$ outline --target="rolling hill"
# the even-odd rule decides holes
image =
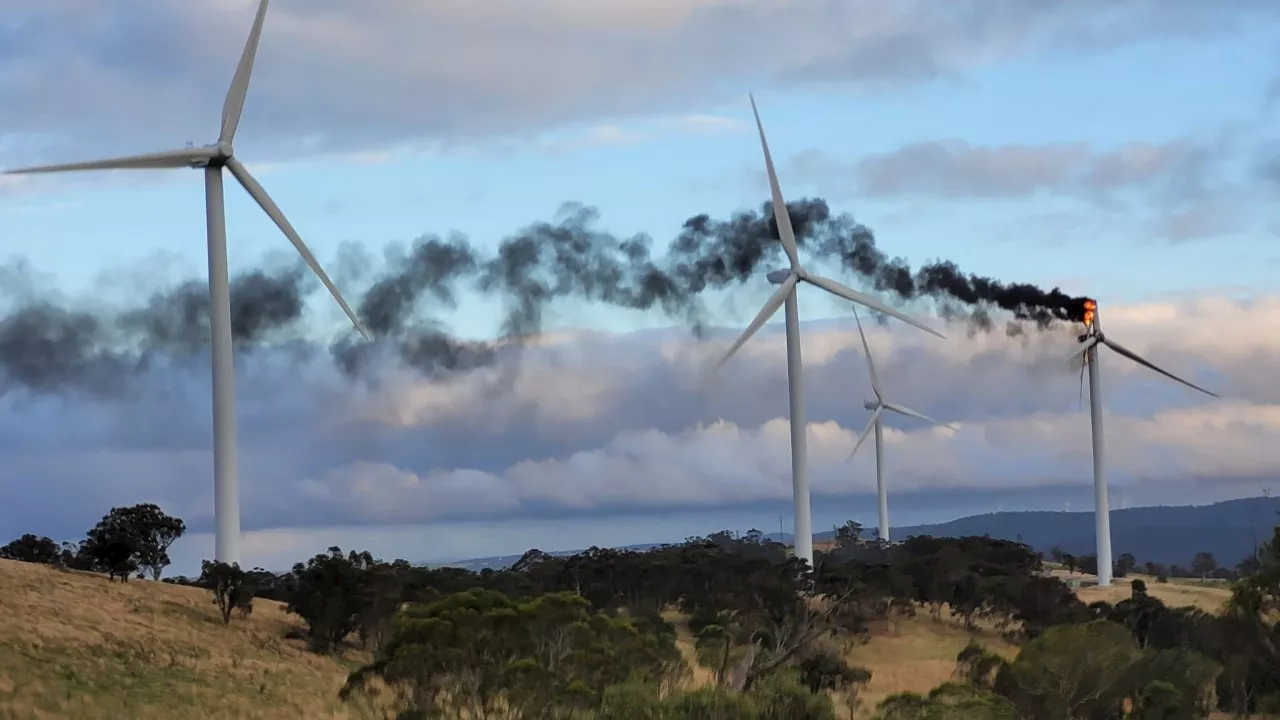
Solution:
[[[1160,506],[1128,508],[1111,512],[1113,554],[1131,553],[1141,562],[1188,565],[1197,552],[1212,552],[1221,566],[1231,567],[1252,553],[1257,544],[1270,538],[1274,526],[1280,522],[1280,501],[1265,497],[1226,501],[1202,506]],[[1076,555],[1091,554],[1095,548],[1094,517],[1091,512],[1000,512],[967,517],[940,524],[895,528],[891,536],[897,538],[918,534],[941,536],[985,535],[1024,542],[1037,550],[1045,552],[1056,546]]]
[[[177,718],[360,718],[358,709],[343,705],[336,696],[359,653],[351,652],[345,657],[323,656],[308,652],[303,641],[290,638],[299,624],[277,603],[259,601],[248,619],[224,627],[207,591],[150,581],[109,582],[105,576],[0,559],[0,718],[126,718],[166,720]]]
[[[1140,562],[1188,565],[1197,552],[1212,552],[1221,566],[1232,567],[1252,553],[1256,545],[1270,538],[1274,526],[1280,522],[1280,499],[1255,497],[1198,506],[1159,506],[1128,508],[1111,512],[1113,554],[1131,553]],[[913,535],[954,536],[982,535],[1025,542],[1034,549],[1046,553],[1055,546],[1075,555],[1091,554],[1095,548],[1093,512],[1020,511],[982,514],[937,524],[896,527],[891,530],[891,538],[900,539]],[[464,567],[472,570],[506,567],[520,558],[518,554],[467,559],[437,564]],[[661,543],[644,543],[617,548],[643,550]],[[790,544],[793,536],[774,533],[768,537]],[[833,532],[815,533],[815,541],[831,540]],[[553,551],[551,555],[570,555],[582,549]]]

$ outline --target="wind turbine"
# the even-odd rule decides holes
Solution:
[[[885,401],[878,379],[871,353],[855,308],[854,316],[867,360],[867,367],[875,400],[864,402],[864,407],[873,412],[869,423],[859,437],[846,462],[851,461],[860,447],[873,430],[875,434],[877,494],[878,504],[878,532],[880,540],[889,542],[889,528],[887,494],[883,473],[883,415],[886,410],[905,416],[919,419],[955,431],[959,429],[954,425],[941,422],[909,408]]]
[[[241,117],[269,0],[260,0],[250,34],[224,101],[219,139],[212,145],[94,161],[10,170],[5,174],[27,174],[98,170],[196,168],[204,170],[209,277],[214,433],[214,467],[216,539],[215,559],[224,563],[239,562],[240,521],[236,459],[236,434],[233,356],[222,170],[224,166],[270,217],[333,296],[359,332],[368,339],[356,315],[274,201],[233,154],[233,139]]]
[[[1078,338],[1079,343],[1069,358],[1073,361],[1079,359],[1088,370],[1093,459],[1095,506],[1095,521],[1098,586],[1110,586],[1112,578],[1112,553],[1109,518],[1108,491],[1105,476],[1105,449],[1102,414],[1102,404],[1098,347],[1104,345],[1125,358],[1200,392],[1218,398],[1217,394],[1176,376],[1158,367],[1104,335],[1100,328],[1096,301],[1089,299],[1084,302],[1084,324],[1087,331]]]
[[[771,190],[773,211],[780,239],[789,262],[789,269],[774,270],[766,275],[769,282],[780,286],[746,329],[714,365],[713,371],[720,369],[784,304],[786,337],[793,483],[795,555],[813,565],[813,555],[810,498],[806,464],[807,460],[798,310],[796,288],[803,281],[837,296],[899,319],[911,325],[944,339],[944,335],[922,323],[840,283],[808,272],[799,262],[795,236],[781,192],[755,101],[751,95],[751,103],[761,143]]]

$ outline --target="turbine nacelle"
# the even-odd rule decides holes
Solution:
[[[874,401],[868,400],[863,402],[864,409],[870,411],[874,411],[880,408],[882,404],[878,401]]]
[[[198,157],[194,157],[185,167],[196,169],[226,167],[234,156],[233,145],[228,141],[220,141],[214,143],[201,146],[202,154]]]
[[[780,285],[786,281],[794,272],[800,275],[799,269],[795,270],[785,269],[779,269],[769,272],[766,276],[767,281],[774,285]]]

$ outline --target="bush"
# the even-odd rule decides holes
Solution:
[[[812,693],[791,673],[772,676],[760,682],[755,689],[747,693],[737,693],[721,686],[705,687],[694,690],[675,692],[665,698],[660,698],[658,688],[652,685],[633,683],[611,686],[604,691],[599,708],[593,716],[596,720],[835,720],[835,709],[829,697]]]
[[[608,688],[603,694],[601,705],[593,716],[597,720],[792,720],[788,718],[762,715],[760,709],[752,696],[737,693],[722,687],[705,687],[688,691],[677,691],[664,699],[660,698],[656,687],[640,684],[624,684]]]
[[[606,688],[603,693],[600,707],[596,714],[597,720],[665,720],[671,716],[667,704],[660,700],[657,688],[639,683],[629,683]]]
[[[1015,720],[1018,716],[1013,704],[1005,697],[973,686],[957,683],[946,683],[935,688],[926,695],[909,692],[897,693],[886,698],[877,707],[876,720]]]
[[[834,706],[829,696],[811,693],[793,673],[781,673],[763,681],[752,691],[756,697],[761,720],[835,720],[836,716]]]
[[[665,718],[675,719],[686,718],[693,720],[760,720],[761,716],[758,708],[751,698],[722,688],[702,688],[693,691],[680,693],[668,701]]]
[[[252,613],[253,605],[254,589],[248,578],[247,573],[241,569],[238,563],[230,564],[205,560],[202,564],[202,574],[196,583],[211,591],[224,624],[229,624],[231,615],[234,610],[239,610],[242,617],[247,617]]]

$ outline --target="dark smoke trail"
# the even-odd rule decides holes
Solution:
[[[706,320],[703,293],[759,281],[764,272],[785,263],[768,203],[758,211],[740,212],[723,221],[702,214],[688,219],[661,258],[655,258],[649,236],[622,238],[598,229],[595,209],[567,203],[552,221],[533,224],[502,241],[492,255],[479,252],[462,236],[419,238],[406,256],[388,264],[354,305],[373,339],[371,344],[345,333],[328,348],[337,368],[347,376],[368,378],[377,360],[391,360],[429,377],[483,367],[518,354],[523,343],[540,332],[548,305],[569,299],[639,311],[659,311],[698,330]],[[0,325],[0,390],[13,385],[44,393],[72,385],[92,389],[117,386],[120,379],[164,360],[202,355],[209,339],[209,307],[205,280],[192,280],[156,293],[134,307],[115,312],[54,302],[29,289],[38,285],[20,262],[0,269],[6,287],[24,289]],[[930,299],[943,318],[966,322],[974,333],[995,329],[995,312],[1013,317],[1005,331],[1013,336],[1025,332],[1020,320],[1041,329],[1082,320],[1084,299],[1022,283],[1005,283],[960,271],[952,261],[933,261],[913,271],[905,260],[884,254],[871,231],[846,215],[833,216],[824,200],[806,199],[788,205],[799,246],[812,264],[837,266],[860,279],[851,285],[869,287],[901,303]],[[276,271],[252,271],[234,277],[231,289],[233,334],[238,352],[306,337],[302,319],[305,298],[319,286],[300,266]],[[456,308],[460,292],[467,290],[502,300],[506,310],[498,341],[464,341],[448,332],[439,315]],[[347,252],[338,274],[361,275],[362,260]]]
[[[1032,322],[1038,329],[1047,329],[1059,322],[1081,322],[1085,297],[1072,297],[1055,288],[1049,291],[1024,283],[1005,284],[990,278],[964,273],[951,261],[933,261],[913,272],[905,259],[889,257],[877,247],[873,232],[846,215],[833,216],[824,200],[807,199],[787,204],[800,249],[819,263],[835,262],[879,292],[903,302],[926,298],[934,300],[941,315],[949,321],[965,320],[976,331],[987,332],[995,328],[992,311],[1002,311],[1019,320]],[[717,289],[753,280],[769,267],[781,266],[784,261],[780,243],[762,238],[777,238],[777,229],[767,202],[761,212],[740,212],[728,221],[714,221],[704,214],[689,219],[671,246],[666,265],[673,286],[687,299],[709,289]],[[1020,324],[1006,326],[1009,335],[1022,333]]]
[[[489,364],[494,359],[494,349],[485,343],[470,343],[454,339],[440,329],[438,322],[430,314],[423,297],[447,309],[455,309],[457,285],[467,276],[474,275],[478,267],[476,255],[465,239],[456,236],[445,242],[433,236],[417,240],[410,255],[393,264],[366,292],[357,306],[357,315],[374,340],[371,345],[350,332],[330,346],[331,353],[338,367],[346,374],[356,376],[366,371],[380,350],[391,349],[401,362],[430,376],[440,371],[462,371]]]
[[[926,264],[913,272],[907,262],[900,258],[890,258],[878,248],[872,231],[846,215],[833,216],[823,200],[803,200],[787,206],[800,244],[820,261],[833,259],[868,283],[877,291],[891,294],[901,301],[930,298],[938,302],[940,312],[948,319],[966,319],[979,330],[988,331],[994,327],[990,312],[998,309],[1045,330],[1058,321],[1077,322],[1082,321],[1084,297],[1069,296],[1056,288],[1047,291],[1031,284],[1019,283],[1006,284],[990,278],[964,273],[952,262],[939,260]],[[743,238],[734,238],[725,247],[741,247]],[[737,258],[744,263],[752,252],[749,248]]]
[[[301,318],[310,278],[301,266],[269,274],[258,269],[233,277],[230,283],[232,337],[238,348],[245,350],[286,339],[286,331]],[[152,296],[143,307],[123,313],[116,324],[121,336],[145,351],[185,356],[200,352],[208,344],[210,333],[210,310],[207,282],[192,280]]]
[[[651,240],[643,236],[621,239],[593,228],[599,213],[582,205],[566,204],[553,222],[533,224],[501,242],[493,256],[484,259],[461,236],[445,241],[429,236],[417,239],[409,256],[387,268],[361,299],[356,313],[376,340],[371,345],[349,334],[330,347],[339,368],[349,375],[360,376],[377,357],[390,353],[403,363],[429,376],[491,365],[501,353],[516,354],[525,341],[540,334],[546,308],[550,303],[572,298],[640,311],[659,307],[670,317],[693,317],[697,306],[651,258]],[[500,338],[494,343],[458,340],[444,331],[436,311],[455,309],[457,291],[465,286],[504,301],[506,308]]]
[[[33,293],[24,293],[7,315],[0,319],[0,392],[12,385],[43,392],[70,385],[98,392],[117,391],[130,374],[148,367],[156,359],[185,359],[202,352],[209,342],[209,301],[206,283],[192,280],[156,293],[136,307],[117,312],[86,307],[67,307]],[[232,339],[239,352],[287,340],[300,319],[306,295],[314,284],[298,266],[272,272],[254,270],[233,277],[230,282]],[[12,262],[2,275],[29,278],[24,264]]]

